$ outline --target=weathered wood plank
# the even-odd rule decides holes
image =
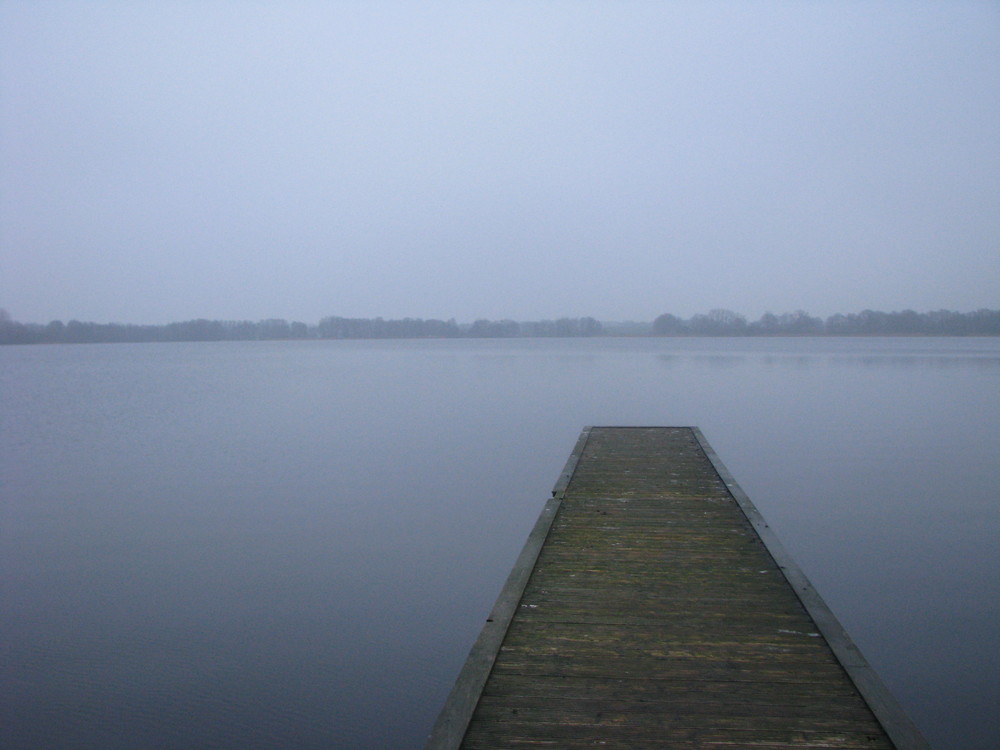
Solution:
[[[738,705],[812,705],[821,706],[844,699],[847,705],[856,706],[854,687],[845,683],[803,683],[794,692],[774,688],[770,682],[746,681],[738,686],[723,682],[664,680],[641,678],[597,678],[542,675],[529,681],[517,674],[494,673],[484,689],[483,696],[496,695],[521,696],[551,701],[559,699],[585,699],[615,701],[632,700],[641,703],[676,702],[698,702],[706,704],[728,704],[731,695],[738,695]]]
[[[427,748],[695,748],[893,748],[923,750],[927,746],[893,701],[803,575],[785,554],[764,521],[695,428],[588,428],[582,435],[555,488],[530,554],[523,553],[498,602],[502,623],[489,622],[475,648]]]

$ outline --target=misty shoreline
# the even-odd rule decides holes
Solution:
[[[401,339],[638,337],[762,337],[861,336],[865,337],[1000,336],[1000,310],[982,309],[967,313],[944,310],[920,313],[909,310],[898,312],[863,311],[859,313],[833,315],[824,320],[801,311],[779,315],[767,313],[753,323],[731,310],[717,309],[685,319],[665,312],[651,322],[601,322],[591,317],[528,321],[478,319],[470,324],[459,324],[454,320],[407,318],[401,319],[324,317],[315,325],[275,318],[255,322],[197,319],[160,325],[53,321],[47,324],[21,323],[0,310],[0,345],[60,343],[150,343],[213,341],[340,340]]]

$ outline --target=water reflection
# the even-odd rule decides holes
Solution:
[[[746,357],[741,355],[709,354],[695,354],[690,357],[691,361],[696,365],[701,365],[719,368],[731,368],[736,367],[746,362]]]
[[[1000,358],[992,356],[966,356],[962,357],[946,356],[904,355],[869,355],[851,357],[841,356],[832,357],[831,361],[837,364],[850,366],[910,368],[961,369],[971,368],[985,371],[1000,369]]]
[[[916,353],[897,354],[889,353],[870,353],[849,355],[841,354],[780,354],[769,352],[753,354],[707,353],[696,350],[684,353],[659,353],[655,355],[657,361],[668,366],[675,366],[685,363],[697,366],[716,367],[733,367],[758,362],[769,367],[805,368],[828,363],[846,367],[932,369],[975,369],[985,371],[1000,369],[1000,358],[992,354],[971,352],[954,355],[932,355]]]

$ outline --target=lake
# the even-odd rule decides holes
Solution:
[[[0,350],[0,456],[3,668],[0,743],[6,748],[419,748],[578,436],[585,425],[698,425],[911,717],[937,749],[996,748],[1000,742],[1000,510],[1000,339],[864,338],[322,341],[5,347]]]

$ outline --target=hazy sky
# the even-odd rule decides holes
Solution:
[[[589,314],[604,320],[649,320],[667,310],[684,316],[725,306],[750,316],[803,308],[817,315],[873,309],[1000,308],[1000,2],[469,2],[57,2],[0,0],[0,305],[19,321],[79,320],[158,323],[189,318],[318,320],[321,316],[538,319]]]

